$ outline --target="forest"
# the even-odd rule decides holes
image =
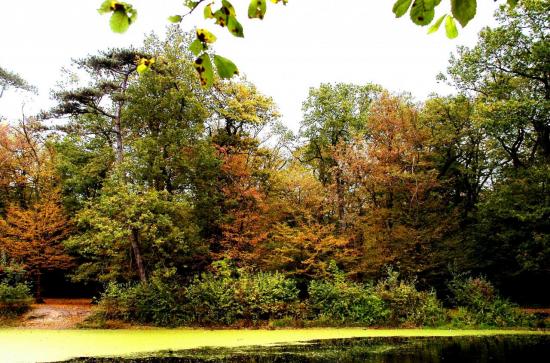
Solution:
[[[108,49],[67,64],[65,77],[51,93],[57,105],[36,115],[3,121],[0,127],[0,315],[20,315],[45,296],[95,297],[96,309],[90,324],[104,325],[113,320],[160,326],[374,326],[543,327],[548,324],[516,308],[550,305],[550,84],[550,2],[524,0],[514,9],[503,8],[496,14],[498,26],[483,29],[474,47],[459,47],[438,79],[454,87],[453,95],[433,95],[421,102],[405,92],[398,93],[377,84],[327,83],[311,88],[303,104],[298,133],[281,123],[277,104],[243,76],[226,80],[216,76],[211,87],[203,87],[198,77],[193,45],[196,36],[171,25],[165,36],[149,35],[140,48]],[[0,105],[4,92],[33,92],[33,87],[18,75],[0,68]]]

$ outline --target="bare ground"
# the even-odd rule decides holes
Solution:
[[[34,304],[29,312],[24,315],[19,326],[24,328],[43,329],[68,329],[77,327],[78,324],[83,322],[91,313],[91,301],[88,299],[45,299],[45,304]]]

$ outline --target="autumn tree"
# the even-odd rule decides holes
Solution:
[[[0,125],[0,157],[2,161],[0,165],[0,186],[1,194],[0,205],[6,206],[12,203],[25,207],[39,200],[43,191],[48,190],[55,184],[55,178],[53,167],[55,152],[46,142],[43,132],[45,127],[34,118],[26,118],[13,125]]]
[[[338,144],[349,142],[355,135],[359,135],[365,131],[367,118],[371,103],[382,90],[379,86],[371,84],[360,86],[349,84],[323,84],[317,88],[311,88],[307,99],[303,104],[304,117],[301,123],[300,135],[305,141],[304,151],[302,160],[313,166],[320,181],[326,186],[333,183],[336,187],[336,213],[340,232],[345,228],[345,217],[344,188],[341,171],[332,154],[334,149]]]
[[[36,302],[43,303],[41,280],[44,273],[50,271],[67,269],[73,265],[73,260],[66,252],[63,243],[70,233],[70,223],[60,203],[59,193],[55,190],[42,195],[40,200],[27,208],[22,208],[17,205],[11,205],[7,210],[6,217],[1,221],[0,230],[0,245],[8,254],[12,258],[21,263],[34,281]]]
[[[333,155],[342,171],[343,184],[346,188],[346,203],[349,207],[350,212],[348,216],[355,245],[362,255],[359,270],[361,274],[376,275],[384,265],[395,265],[407,273],[417,274],[432,270],[441,262],[433,259],[434,248],[444,237],[453,224],[451,217],[446,212],[438,191],[441,186],[437,178],[437,173],[430,160],[430,150],[427,143],[428,134],[418,121],[416,108],[403,97],[394,96],[384,93],[371,107],[368,120],[368,129],[364,136],[349,143],[341,143]]]

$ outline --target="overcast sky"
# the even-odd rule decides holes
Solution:
[[[494,23],[492,15],[498,4],[488,0],[479,1],[478,16],[453,40],[446,39],[442,31],[426,36],[427,29],[416,26],[407,18],[396,19],[391,11],[393,0],[290,0],[287,6],[268,4],[268,12],[264,21],[249,21],[246,17],[247,0],[233,0],[245,30],[245,39],[238,39],[226,34],[226,30],[209,24],[208,28],[218,35],[217,52],[233,60],[244,74],[264,93],[274,98],[280,109],[285,123],[296,130],[301,118],[301,104],[306,97],[309,89],[325,82],[378,83],[393,91],[409,91],[420,101],[433,92],[446,94],[452,91],[435,80],[436,73],[445,70],[450,53],[459,45],[474,45],[480,28]],[[168,16],[183,13],[182,0],[126,0],[138,9],[138,21],[123,35],[111,33],[108,24],[108,16],[100,16],[96,10],[103,0],[66,0],[46,1],[42,0],[4,1],[0,15],[0,66],[18,73],[39,89],[39,95],[30,97],[11,93],[0,99],[0,114],[13,119],[20,118],[22,103],[27,115],[50,106],[49,93],[61,77],[60,68],[70,64],[71,58],[80,58],[106,48],[141,44],[145,34],[154,31],[163,35]],[[198,14],[185,20],[181,27],[185,29],[204,25]],[[439,15],[447,10],[440,6]]]

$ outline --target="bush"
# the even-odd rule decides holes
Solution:
[[[250,274],[243,272],[233,277],[225,264],[217,264],[218,270],[214,273],[206,273],[196,278],[186,287],[182,287],[175,281],[155,275],[148,284],[109,284],[100,298],[98,310],[96,317],[105,320],[119,320],[164,326],[171,326],[192,324],[209,325],[232,325],[239,320],[256,321],[293,317],[298,305],[298,290],[294,282],[277,273],[273,274],[267,273]]]
[[[359,324],[367,326],[377,325],[383,322],[388,314],[383,301],[373,292],[372,288],[346,280],[344,274],[333,265],[331,267],[333,275],[328,281],[317,280],[311,281],[308,291],[309,293],[309,304],[311,312],[311,317],[327,323],[338,323],[342,324],[349,323]]]
[[[255,321],[264,320],[282,319],[289,316],[293,316],[297,314],[298,292],[295,281],[287,278],[283,275],[279,273],[261,273],[253,274],[243,273],[240,277],[235,291],[237,300],[243,308],[243,314],[242,318]]]
[[[280,319],[294,315],[297,310],[298,302],[298,290],[294,281],[289,279],[278,273],[265,273],[251,274],[240,271],[237,277],[231,277],[231,273],[222,269],[222,272],[203,274],[201,278],[197,278],[186,288],[187,310],[190,323],[199,324],[218,324],[229,325],[233,324],[238,320],[243,320],[256,322],[261,320]]]
[[[385,325],[398,326],[435,326],[442,325],[446,319],[446,313],[440,301],[438,300],[434,291],[417,291],[414,280],[407,281],[399,279],[399,273],[388,268],[388,276],[384,279],[378,282],[374,289],[376,293],[386,304],[389,309],[390,313]]]
[[[489,281],[482,277],[473,278],[471,277],[465,278],[456,274],[453,279],[449,284],[449,288],[454,296],[454,301],[458,309],[458,313],[453,318],[453,324],[460,327],[484,326],[495,327],[509,327],[530,325],[533,319],[527,314],[520,312],[516,305],[505,299],[499,296],[495,288]]]
[[[110,283],[103,294],[101,295],[98,307],[97,317],[108,320],[119,320],[164,326],[175,326],[180,325],[185,321],[184,316],[184,290],[174,281],[167,280],[155,275],[151,279],[147,284],[122,284]]]
[[[30,289],[25,283],[19,283],[12,286],[6,282],[2,282],[0,285],[0,315],[5,316],[17,316],[29,310],[33,300]]]
[[[218,276],[208,273],[196,278],[186,289],[185,293],[186,301],[187,319],[189,323],[202,324],[208,325],[215,324],[220,324],[231,325],[243,314],[243,308],[240,304],[235,293],[236,284],[234,279],[228,276]]]

